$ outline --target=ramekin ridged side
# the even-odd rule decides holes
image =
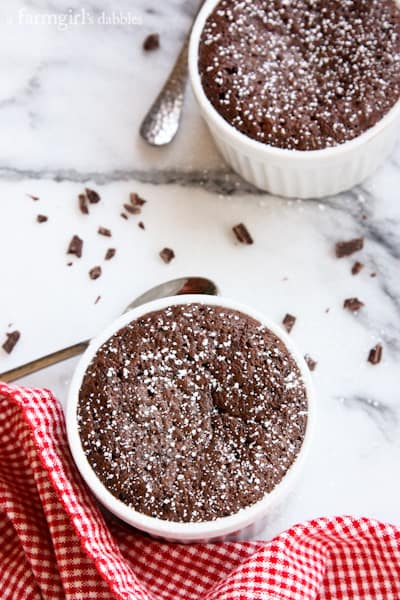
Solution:
[[[194,295],[182,295],[153,301],[138,307],[125,314],[108,326],[96,339],[92,340],[79,362],[71,382],[67,400],[66,413],[67,436],[73,458],[78,469],[89,488],[103,506],[116,516],[130,525],[159,539],[183,543],[221,541],[225,539],[246,539],[258,532],[287,495],[293,492],[296,483],[303,469],[313,435],[315,423],[315,394],[309,370],[303,358],[285,331],[267,319],[262,313],[229,299],[216,296]],[[306,389],[308,406],[307,423],[305,436],[299,453],[282,480],[272,491],[256,503],[232,515],[205,522],[186,523],[162,520],[140,513],[119,500],[105,487],[92,468],[84,452],[79,433],[77,414],[80,387],[87,368],[99,348],[105,342],[122,327],[149,312],[166,308],[167,306],[179,304],[189,304],[193,302],[219,306],[240,311],[261,322],[281,339],[294,359],[299,369]]]
[[[311,198],[320,198],[336,194],[351,188],[360,183],[374,172],[383,162],[392,151],[396,141],[400,124],[400,99],[395,105],[376,125],[354,139],[334,147],[313,151],[299,151],[276,148],[250,138],[233,127],[221,116],[208,99],[203,89],[198,67],[198,53],[200,38],[206,19],[220,0],[206,0],[193,26],[189,49],[189,70],[192,87],[202,115],[208,126],[217,146],[227,163],[246,180],[261,189],[282,197]]]

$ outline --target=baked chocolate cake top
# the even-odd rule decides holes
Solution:
[[[79,395],[78,422],[83,449],[92,467],[109,491],[126,504],[145,514],[171,521],[207,521],[232,514],[256,502],[279,483],[298,454],[303,441],[307,419],[306,389],[297,366],[283,343],[268,329],[246,315],[225,308],[196,304],[174,306],[148,314],[124,327],[100,348],[86,371]]]
[[[231,125],[251,138],[276,147],[300,150],[313,150],[334,146],[355,138],[378,122],[398,101],[400,93],[400,11],[395,0],[222,0],[208,17],[201,36],[199,51],[199,69],[204,91],[215,108]]]

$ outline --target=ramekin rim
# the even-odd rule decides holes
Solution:
[[[215,125],[223,130],[225,134],[236,142],[254,152],[261,153],[270,158],[283,159],[306,163],[311,161],[332,159],[363,146],[389,126],[398,116],[400,112],[400,98],[384,116],[374,125],[355,138],[334,146],[316,150],[310,150],[306,151],[276,147],[254,139],[241,132],[228,122],[216,109],[208,98],[202,85],[198,65],[198,51],[200,38],[206,19],[221,0],[206,0],[196,18],[192,28],[189,45],[188,60],[189,74],[192,88],[195,96],[201,108],[206,115]],[[400,0],[396,0],[399,5]]]
[[[283,329],[266,317],[262,312],[229,298],[218,296],[192,295],[181,295],[156,300],[142,305],[122,315],[111,323],[97,336],[93,339],[77,365],[69,389],[66,407],[66,422],[69,447],[78,470],[88,486],[101,503],[116,516],[138,529],[159,537],[174,538],[184,541],[193,541],[224,536],[247,527],[260,519],[268,510],[268,506],[289,489],[294,479],[303,466],[313,435],[315,416],[315,392],[309,369],[294,343]],[[84,374],[90,362],[101,345],[122,327],[143,315],[172,305],[202,303],[240,311],[257,319],[281,339],[296,362],[306,389],[307,397],[307,422],[305,434],[299,453],[281,481],[269,494],[265,494],[258,502],[231,515],[210,521],[198,522],[178,522],[163,520],[140,513],[117,499],[102,483],[90,465],[82,448],[76,415],[79,391]]]

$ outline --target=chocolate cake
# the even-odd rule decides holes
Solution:
[[[375,125],[400,99],[400,12],[395,0],[222,0],[208,17],[200,39],[199,54],[199,70],[204,91],[215,108],[232,126],[249,137],[275,147],[308,151],[334,146],[353,139]]]
[[[305,386],[297,365],[285,346],[270,330],[245,314],[225,308],[195,304],[173,306],[146,315],[124,327],[100,347],[87,370],[80,391],[78,406],[78,424],[83,449],[93,470],[112,494],[141,513],[166,520],[188,522],[207,521],[232,514],[258,501],[280,482],[299,453],[306,429],[308,405]]]

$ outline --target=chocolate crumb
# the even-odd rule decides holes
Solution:
[[[344,300],[343,307],[344,308],[349,310],[353,312],[357,312],[358,311],[364,306],[364,302],[360,301],[359,299],[354,297],[355,298],[349,298]]]
[[[348,241],[342,241],[337,243],[335,248],[336,256],[337,258],[341,258],[352,254],[362,249],[364,244],[364,238],[356,238]]]
[[[377,274],[376,272],[372,272],[370,275],[371,278],[374,278],[378,275]]]
[[[111,237],[112,235],[111,230],[107,228],[100,226],[98,229],[98,234],[108,237]]]
[[[131,214],[140,214],[141,212],[141,208],[138,206],[133,206],[129,204],[124,204],[123,206],[125,210]]]
[[[105,260],[109,260],[113,258],[114,257],[116,253],[116,249],[114,248],[109,248],[106,252],[105,256]]]
[[[148,35],[145,39],[143,43],[143,49],[146,51],[152,51],[158,49],[160,45],[159,38],[159,34],[157,33],[153,33]]]
[[[143,206],[146,202],[146,200],[145,200],[138,195],[137,193],[133,192],[131,192],[130,195],[130,202],[132,206]]]
[[[36,219],[38,223],[43,223],[48,221],[48,217],[44,215],[40,214],[38,216],[37,214],[37,219]]]
[[[100,302],[101,296],[99,295],[96,299],[94,303],[95,305],[98,304],[99,300]]]
[[[290,333],[296,321],[296,317],[288,313],[287,313],[284,318],[282,322],[283,325],[287,332]]]
[[[128,215],[122,212],[120,215],[123,219],[127,220],[128,219]]]
[[[82,256],[83,240],[76,235],[75,234],[72,238],[67,251],[67,254],[72,254],[78,257],[79,258]]]
[[[3,343],[2,348],[9,354],[12,352],[15,346],[20,338],[21,335],[19,331],[15,330],[15,331],[8,333],[6,333],[6,341]]]
[[[145,226],[143,222],[141,221],[139,222],[138,223],[138,227],[142,229],[143,231],[145,228]]]
[[[91,204],[95,204],[99,202],[101,199],[100,195],[96,191],[92,189],[86,188],[85,190],[87,198]]]
[[[330,308],[329,307],[325,309],[325,313],[329,313],[330,312]]]
[[[169,248],[165,247],[159,254],[161,258],[166,264],[170,263],[175,256],[175,254],[173,250]]]
[[[304,359],[310,371],[314,371],[315,370],[318,363],[307,354],[304,357]]]
[[[89,210],[87,204],[87,198],[85,194],[79,194],[78,198],[79,204],[79,208],[82,214],[89,214]]]
[[[381,362],[383,349],[381,344],[378,343],[375,347],[370,350],[368,357],[368,362],[369,362],[374,365],[378,364]]]
[[[239,242],[245,244],[250,245],[254,243],[253,239],[250,234],[246,227],[243,223],[240,223],[232,228],[234,233],[236,237]]]
[[[67,266],[69,266],[69,267],[73,265],[73,262],[69,262],[68,261]]]
[[[95,280],[101,276],[102,272],[102,270],[100,266],[95,266],[89,271],[89,275],[92,280]]]
[[[351,271],[352,274],[355,275],[359,274],[364,267],[364,265],[362,262],[356,261],[353,265]]]
[[[34,201],[36,201],[40,200],[40,197],[39,197],[35,195],[28,194],[26,195]]]

